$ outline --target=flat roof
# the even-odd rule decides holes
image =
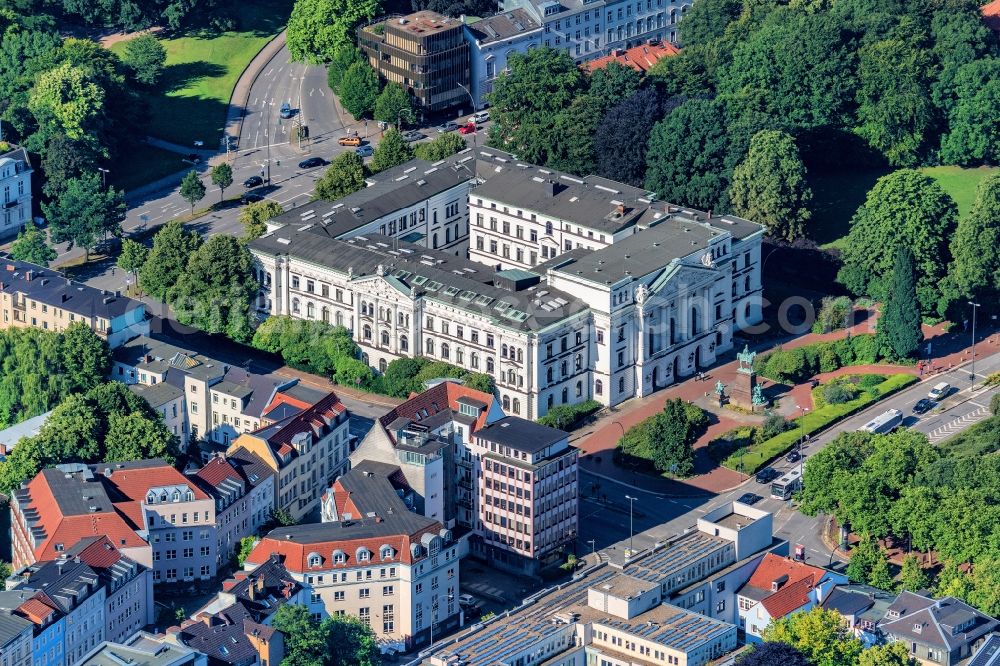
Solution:
[[[623,570],[628,575],[643,580],[660,582],[669,579],[678,571],[683,569],[716,551],[732,545],[730,541],[704,533],[698,530],[693,530],[662,549],[644,556],[625,566]]]
[[[598,585],[591,586],[589,589],[608,594],[616,598],[629,599],[636,597],[655,588],[659,587],[659,583],[641,580],[624,574],[618,574],[609,580]]]
[[[514,416],[507,416],[475,432],[474,437],[531,454],[537,453],[552,445],[568,438],[568,433],[521,418]]]

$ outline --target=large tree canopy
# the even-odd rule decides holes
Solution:
[[[334,60],[337,50],[350,45],[353,40],[353,31],[357,25],[373,18],[380,12],[379,0],[296,0],[287,25],[287,46],[292,57],[296,61],[314,64],[322,64]]]

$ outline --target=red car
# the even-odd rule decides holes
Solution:
[[[459,128],[459,133],[464,135],[469,134],[475,133],[477,130],[477,126],[473,123],[469,123]]]

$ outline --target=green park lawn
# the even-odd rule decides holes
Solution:
[[[246,0],[240,3],[242,25],[235,31],[220,33],[196,33],[161,39],[167,53],[166,67],[156,88],[147,95],[150,108],[148,134],[184,146],[192,146],[195,140],[203,141],[206,148],[217,147],[225,121],[231,93],[243,70],[266,43],[281,30],[290,11],[291,0]],[[120,54],[126,42],[118,42],[110,48]]]
[[[814,198],[812,209],[813,217],[808,225],[813,239],[823,247],[840,248],[849,230],[850,220],[857,208],[864,203],[867,194],[878,178],[888,173],[888,169],[817,175],[810,177]],[[954,166],[939,166],[920,169],[935,180],[956,202],[961,217],[969,213],[974,200],[976,188],[983,177],[997,169],[992,167],[966,168]]]
[[[134,149],[130,149],[116,160],[109,175],[109,183],[119,189],[123,190],[127,193],[138,187],[155,181],[180,171],[191,168],[189,164],[182,162],[181,155],[143,143]]]

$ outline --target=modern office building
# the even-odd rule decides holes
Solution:
[[[432,633],[457,626],[459,619],[459,574],[460,546],[440,523],[409,510],[386,477],[364,468],[349,471],[333,485],[337,521],[277,528],[259,542],[244,565],[253,572],[277,558],[296,581],[311,591],[309,607],[314,616],[351,615],[369,625],[384,647],[404,651],[431,639]]]
[[[348,469],[350,449],[349,414],[335,393],[331,392],[306,410],[296,411],[289,417],[236,438],[230,446],[227,455],[233,455],[242,449],[260,459],[273,473],[274,508],[287,511],[297,522],[317,506],[321,496],[329,483]]]
[[[29,327],[58,332],[64,330],[74,323],[83,322],[114,349],[131,339],[149,333],[149,322],[144,304],[114,292],[97,289],[62,277],[58,272],[41,266],[8,258],[0,262],[0,328],[20,328]],[[4,162],[0,158],[0,171]]]
[[[465,104],[469,99],[469,47],[464,38],[462,20],[450,18],[429,10],[424,10],[405,16],[393,15],[358,29],[358,43],[373,69],[384,79],[402,85],[415,100],[417,108],[427,112],[438,111]]]
[[[32,206],[31,175],[33,171],[26,149],[1,142],[5,149],[0,154],[0,190],[3,206],[0,210],[0,236],[9,240],[16,235],[28,224],[33,223]]]

